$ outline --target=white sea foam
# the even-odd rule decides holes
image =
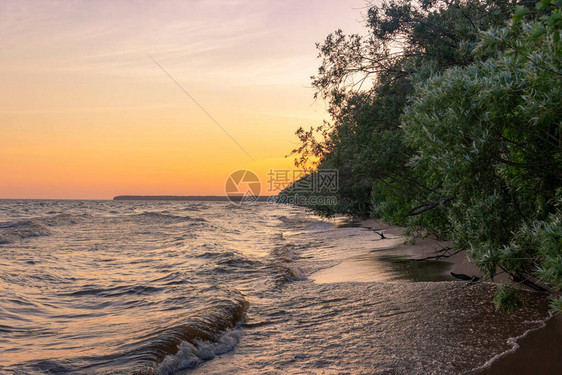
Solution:
[[[184,369],[192,368],[219,355],[226,353],[232,350],[238,343],[242,334],[242,330],[238,327],[227,331],[215,342],[204,341],[196,340],[193,344],[185,341],[181,342],[178,348],[178,352],[172,355],[166,356],[162,362],[157,367],[156,374],[163,375],[171,374],[179,370]]]
[[[482,370],[490,368],[497,360],[517,351],[520,347],[518,341],[526,337],[530,333],[544,328],[549,320],[553,318],[553,313],[547,319],[543,320],[533,320],[526,323],[533,324],[537,324],[537,326],[530,329],[526,331],[522,334],[518,336],[508,338],[507,343],[512,346],[507,350],[496,355],[491,358],[482,365],[467,372],[464,375],[476,374]]]

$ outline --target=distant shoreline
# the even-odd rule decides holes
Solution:
[[[142,195],[122,195],[118,196],[114,196],[113,200],[127,200],[160,201],[221,201],[225,202],[232,201],[242,201],[243,196],[182,196],[160,195],[151,196],[149,195],[146,196]],[[266,202],[271,196],[260,196],[255,199],[260,202]]]

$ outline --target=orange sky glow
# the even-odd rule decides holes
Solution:
[[[8,0],[0,3],[0,198],[105,199],[124,194],[161,195],[224,195],[224,184],[229,174],[236,169],[249,169],[257,173],[263,184],[262,192],[268,195],[267,170],[292,168],[292,158],[284,158],[297,144],[295,130],[300,126],[318,126],[327,116],[324,102],[314,102],[310,79],[319,65],[315,44],[339,27],[347,33],[363,32],[362,14],[365,9],[365,0],[263,1],[210,0],[164,1],[30,1]],[[228,132],[252,156],[253,161],[197,107],[148,56],[154,57]]]

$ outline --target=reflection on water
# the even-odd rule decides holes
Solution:
[[[451,263],[441,261],[429,260],[415,260],[397,255],[384,255],[376,258],[376,261],[387,263],[392,270],[387,273],[391,274],[390,280],[405,280],[414,282],[429,281],[449,281],[454,279],[447,272],[451,267]]]
[[[349,234],[346,238],[348,243],[339,245],[340,249],[347,247],[344,252],[340,252],[341,262],[333,267],[323,269],[311,275],[312,279],[319,283],[346,282],[356,281],[365,282],[393,282],[450,281],[455,279],[449,274],[452,264],[444,261],[412,259],[413,246],[403,244],[407,238],[397,235],[387,234],[384,239],[372,231],[364,228],[344,226],[339,228],[354,228],[354,235]]]

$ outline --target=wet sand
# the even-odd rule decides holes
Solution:
[[[334,218],[334,225],[341,227],[363,227],[373,232],[373,238],[370,251],[349,257],[336,266],[322,270],[311,276],[313,280],[320,283],[360,281],[364,282],[369,281],[397,282],[404,281],[451,281],[456,279],[449,272],[482,278],[479,270],[469,262],[465,252],[460,252],[448,257],[439,256],[453,254],[454,250],[445,250],[451,246],[448,242],[435,240],[429,238],[417,239],[412,243],[403,233],[404,229],[372,219],[357,221],[344,217]],[[384,238],[377,234],[382,233]]]
[[[405,253],[409,259],[437,258],[433,262],[448,264],[448,268],[441,271],[449,275],[451,272],[481,278],[482,276],[478,268],[471,264],[464,251],[458,252],[452,249],[446,250],[452,246],[448,241],[440,241],[430,238],[418,238],[412,244],[403,234],[404,228],[389,225],[380,221],[372,219],[360,221],[360,226],[378,232],[382,232],[387,237],[394,237],[403,238],[403,243],[395,250]],[[436,257],[443,256],[439,258]]]
[[[512,352],[508,353],[493,361],[489,367],[472,373],[475,375],[502,375],[506,374],[517,375],[526,375],[530,374],[545,375],[558,375],[562,373],[562,315],[559,314],[549,320],[544,328],[529,332],[526,336],[517,340],[519,348]]]
[[[442,251],[450,246],[449,242],[430,239],[417,239],[413,242],[403,235],[404,228],[389,225],[375,219],[361,220],[354,220],[344,217],[334,218],[335,225],[342,227],[362,227],[373,231],[373,243],[372,250],[365,254],[357,255],[344,260],[336,266],[317,272],[310,277],[317,283],[326,283],[356,281],[402,282],[407,281],[438,281],[455,280],[450,273],[464,274],[470,276],[482,277],[481,273],[468,259],[466,253],[462,251],[448,257],[434,258],[444,254],[456,253],[454,250]],[[503,354],[492,360],[483,368],[475,370],[470,374],[487,375],[510,374],[518,375],[539,374],[562,374],[562,314],[550,319],[544,327],[530,332],[517,340],[518,348]],[[508,280],[507,275],[497,275],[494,281],[499,282]],[[380,233],[386,238],[381,238]]]

